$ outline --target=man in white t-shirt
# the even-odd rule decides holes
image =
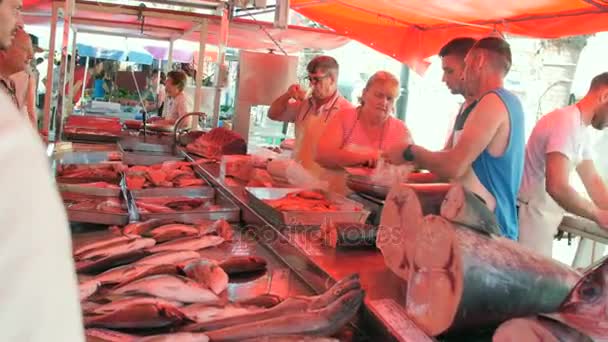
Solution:
[[[65,342],[84,341],[84,335],[74,265],[71,254],[71,243],[65,210],[52,178],[48,161],[41,141],[27,119],[20,114],[11,99],[0,91],[0,107],[2,111],[0,118],[0,191],[0,273],[2,277],[0,284],[0,341],[60,341]],[[16,24],[21,16],[21,0],[0,0],[0,49],[7,49],[12,43]]]
[[[552,256],[553,238],[565,212],[569,212],[594,221],[602,228],[608,229],[608,188],[596,170],[592,158],[588,126],[601,130],[608,126],[608,72],[596,76],[591,83],[590,90],[582,100],[576,104],[552,112],[543,116],[536,125],[528,141],[526,150],[524,174],[519,196],[520,206],[519,210],[520,232],[519,242],[547,256]],[[583,198],[569,183],[571,170],[577,171],[592,201]]]

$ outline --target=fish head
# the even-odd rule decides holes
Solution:
[[[579,281],[560,308],[559,312],[560,320],[569,325],[574,327],[591,336],[608,335],[608,324],[602,322],[608,322],[608,258],[607,258],[596,267],[587,272]]]
[[[340,305],[348,311],[353,310],[357,310],[361,304],[363,300],[364,295],[364,291],[361,289],[353,289],[340,297],[334,304]]]
[[[191,323],[194,321],[185,314],[178,308],[174,306],[164,303],[156,303],[155,306],[160,316],[168,319],[175,322],[187,323]]]
[[[582,313],[596,315],[601,315],[608,318],[608,285],[608,258],[602,264],[586,273],[579,281],[561,307],[559,312],[566,313],[571,313],[578,314]]]

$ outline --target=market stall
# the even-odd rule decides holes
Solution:
[[[82,303],[87,327],[115,329],[141,335],[153,334],[152,328],[168,328],[209,335],[212,340],[238,340],[269,335],[310,335],[333,336],[343,340],[449,341],[487,339],[497,336],[514,337],[540,326],[549,337],[561,330],[596,337],[605,336],[605,313],[587,314],[595,302],[604,300],[602,290],[607,262],[581,273],[496,236],[492,220],[471,195],[457,186],[429,183],[426,175],[412,174],[403,185],[380,184],[364,174],[349,171],[348,185],[353,194],[347,197],[326,191],[298,188],[288,179],[279,180],[269,167],[269,159],[282,159],[280,154],[257,153],[247,156],[247,137],[224,128],[216,128],[206,134],[153,136],[135,134],[128,138],[116,135],[109,151],[88,151],[90,146],[72,145],[72,152],[54,153],[55,169],[69,217],[74,222],[75,258],[80,275]],[[173,255],[159,267],[137,267],[169,252],[196,252]],[[135,304],[117,301],[112,295],[136,294]],[[209,316],[197,310],[219,304],[223,311]],[[255,273],[251,278],[231,275],[239,266]],[[252,311],[236,314],[227,311],[245,307]],[[103,124],[111,134],[116,124],[107,122]],[[504,322],[524,317],[531,317],[499,327]],[[265,101],[254,97],[245,106]],[[106,331],[89,330],[89,334],[110,334]],[[152,307],[148,301],[144,295],[156,297]],[[548,329],[545,320],[558,327]],[[175,279],[182,280],[178,293]],[[126,267],[126,273],[111,267]],[[91,233],[92,224],[101,231]],[[183,292],[197,298],[182,297]]]

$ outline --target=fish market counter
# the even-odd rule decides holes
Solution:
[[[364,307],[361,315],[354,325],[373,340],[392,341],[433,341],[425,334],[406,316],[403,306],[404,296],[403,282],[394,275],[386,266],[382,255],[377,249],[363,248],[346,250],[330,248],[324,245],[319,229],[280,228],[270,223],[252,207],[245,188],[241,186],[227,186],[220,180],[219,164],[202,164],[201,168],[204,174],[212,184],[232,198],[238,206],[242,208],[243,221],[256,227],[263,237],[264,243],[281,258],[313,288],[318,292],[324,291],[328,282],[334,282],[355,273],[359,274],[362,287],[365,291]]]

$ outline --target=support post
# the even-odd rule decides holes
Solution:
[[[85,90],[86,86],[86,81],[88,76],[88,72],[89,58],[90,60],[89,56],[87,56],[85,62],[85,67],[83,79],[83,85],[81,91],[81,97],[79,98],[83,99],[84,97]]]
[[[204,69],[205,54],[207,37],[208,23],[206,19],[201,23],[199,34],[199,51],[197,64],[196,81],[195,95],[194,106],[194,112],[200,112],[202,103],[202,81],[204,73],[205,67]],[[198,129],[198,120],[192,122],[192,129]]]
[[[58,18],[58,9],[54,2],[52,5],[52,10],[50,34],[47,71],[46,83],[45,85],[46,91],[44,99],[43,116],[43,121],[41,131],[44,132],[48,132],[50,128],[49,125],[50,123],[51,109],[53,98],[53,87],[55,43],[56,37],[56,30]]]
[[[215,91],[212,122],[211,128],[214,128],[218,126],[219,118],[221,97],[223,84],[222,83],[224,69],[225,49],[227,41],[229,25],[228,16],[228,9],[224,7],[220,7],[221,14],[220,35],[218,41],[218,49],[217,64],[215,82]]]
[[[63,115],[69,107],[66,99],[65,98],[65,89],[68,80],[67,51],[72,14],[74,6],[74,0],[66,0],[65,5],[62,42],[61,70],[60,74],[64,76],[60,83],[61,88],[58,93],[57,111],[55,117],[55,134],[54,141],[58,142],[62,140],[62,131]],[[75,59],[74,55],[71,59]]]
[[[170,40],[169,45],[168,57],[168,61],[167,65],[165,69],[165,73],[166,73],[172,70],[173,58],[174,40]]]
[[[77,49],[76,42],[77,36],[77,32],[74,28],[72,38],[72,46],[71,53],[72,57],[71,62],[69,68],[69,88],[70,90],[67,103],[69,104],[73,103],[74,93],[75,95],[74,85],[74,81],[76,62],[77,62],[75,57]],[[86,79],[86,74],[83,80],[83,83]],[[83,85],[83,91],[84,89],[84,83]]]
[[[407,107],[409,91],[409,80],[410,70],[408,66],[402,65],[401,69],[400,78],[401,89],[402,89],[400,96],[397,102],[396,111],[396,117],[401,120],[405,122],[406,118]]]

